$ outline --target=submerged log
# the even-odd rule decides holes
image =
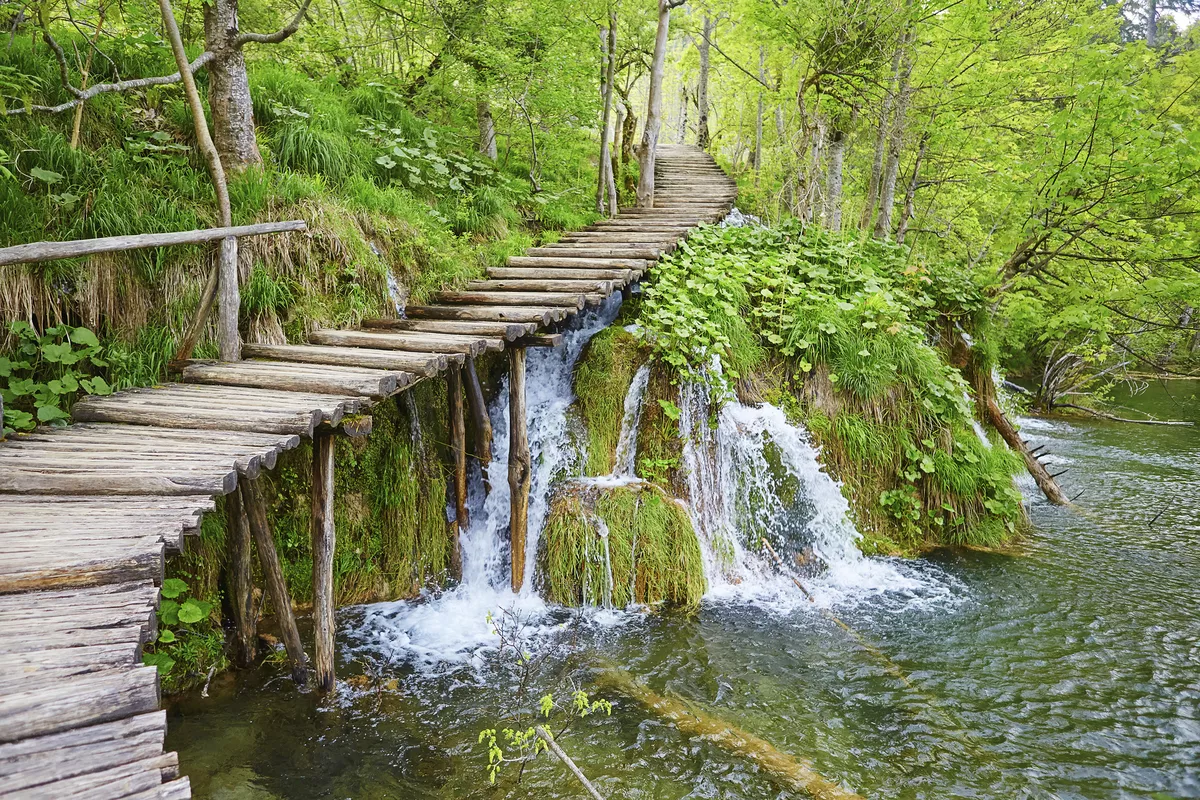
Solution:
[[[242,504],[240,488],[236,488],[225,498],[229,535],[229,565],[228,569],[230,604],[234,620],[234,661],[237,666],[244,668],[253,664],[256,654],[256,617],[253,606],[253,580],[251,535],[245,509]]]
[[[816,772],[810,763],[780,751],[767,741],[712,715],[695,704],[675,696],[657,694],[623,670],[608,667],[597,675],[596,684],[603,689],[614,691],[640,703],[659,717],[672,723],[685,735],[701,737],[734,754],[752,761],[786,788],[804,793],[817,800],[864,800],[860,795],[845,789]]]
[[[455,522],[451,536],[450,571],[456,580],[462,578],[462,568],[460,535],[469,525],[467,505],[466,435],[461,372],[459,367],[451,366],[446,377],[447,385],[452,454],[454,461],[454,477],[453,484],[455,515]]]
[[[321,432],[314,438],[313,447],[311,523],[313,586],[313,610],[315,649],[316,686],[319,691],[326,692],[333,690],[336,681],[334,658],[334,587],[333,564],[335,545],[335,527],[333,511],[335,438],[331,432]]]
[[[510,491],[511,586],[514,593],[519,592],[524,582],[526,538],[528,522],[528,508],[531,485],[531,456],[529,447],[526,412],[526,350],[520,346],[509,349],[510,371],[510,432],[508,476]]]
[[[241,479],[240,484],[241,496],[251,531],[258,551],[260,564],[266,581],[268,591],[276,611],[285,648],[292,666],[292,675],[298,684],[305,685],[307,677],[307,658],[304,652],[292,608],[290,596],[267,517],[266,506],[257,480]]]

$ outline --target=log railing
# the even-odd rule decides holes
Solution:
[[[0,248],[0,266],[22,263],[31,263],[92,255],[111,252],[167,246],[205,243],[232,237],[236,238],[250,236],[306,230],[307,226],[304,220],[294,220],[179,232],[148,234],[140,234],[58,242],[38,242]]]

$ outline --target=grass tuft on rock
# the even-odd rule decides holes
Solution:
[[[605,488],[571,486],[561,491],[553,502],[542,539],[539,570],[544,596],[551,602],[571,606],[608,604],[619,609],[634,604],[697,607],[706,589],[701,549],[685,508],[648,483]],[[611,589],[608,576],[611,568]]]

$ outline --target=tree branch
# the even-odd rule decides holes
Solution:
[[[311,0],[303,0],[300,8],[290,22],[282,28],[270,34],[248,33],[242,33],[234,41],[234,47],[239,48],[248,43],[276,44],[285,40],[294,34],[298,29],[309,7]]]
[[[76,95],[75,99],[56,106],[31,105],[6,110],[6,115],[16,115],[34,111],[50,113],[59,113],[73,108],[102,93],[129,91],[153,86],[173,84],[181,81],[181,74],[177,72],[171,75],[127,80],[113,83],[104,83],[96,84],[86,90],[77,90],[69,86]],[[189,72],[194,73],[214,58],[214,52],[206,51],[189,64]]]

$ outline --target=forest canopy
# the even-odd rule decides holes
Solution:
[[[1006,370],[1031,378],[1039,407],[1071,404],[1106,381],[1133,373],[1189,373],[1200,353],[1200,125],[1200,36],[1192,2],[880,0],[770,2],[737,0],[519,0],[307,0],[283,4],[228,0],[196,4],[55,0],[4,6],[7,40],[0,52],[0,207],[3,243],[204,226],[219,222],[164,19],[175,19],[231,189],[231,220],[278,218],[285,210],[341,219],[337,243],[318,255],[352,271],[380,262],[356,282],[381,287],[390,271],[414,295],[472,274],[488,256],[467,253],[509,251],[542,229],[571,226],[624,204],[653,202],[653,156],[658,142],[688,142],[707,148],[739,180],[741,209],[773,222],[785,219],[902,244],[911,264],[950,265],[986,295]],[[45,325],[85,323],[129,343],[151,326],[160,332],[152,374],[185,328],[205,273],[194,255],[167,281],[175,254],[114,281],[167,295],[165,308],[104,315],[95,265],[4,269],[3,317]],[[331,321],[355,320],[383,297],[316,302],[339,282],[279,271],[279,252],[242,269],[253,324],[284,333],[305,313]],[[363,222],[365,212],[408,223],[377,237],[386,221]],[[154,377],[134,369],[115,386]]]

